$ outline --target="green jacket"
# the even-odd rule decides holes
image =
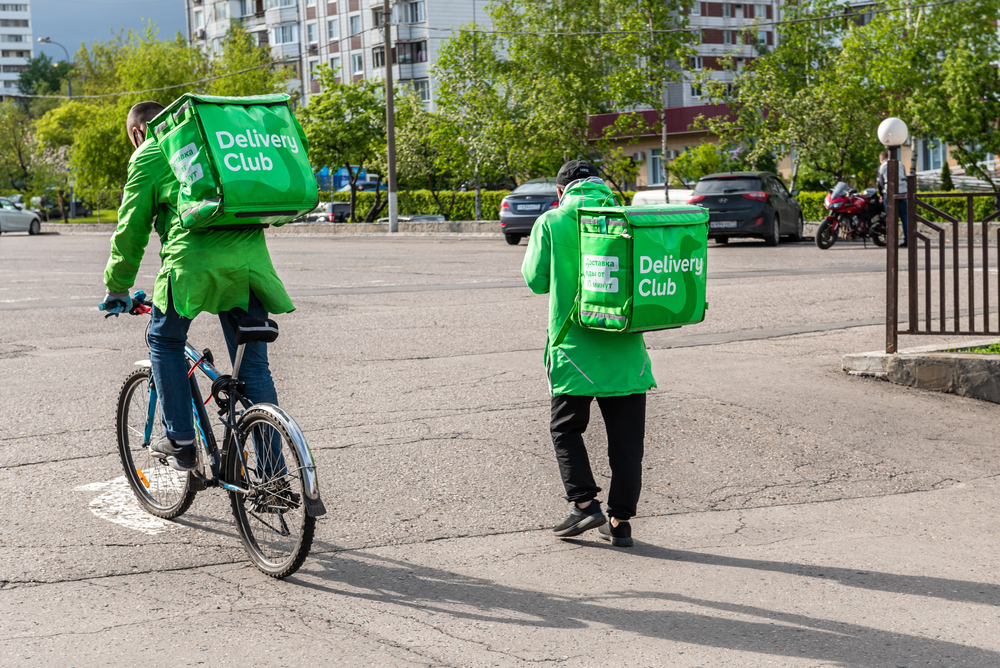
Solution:
[[[552,395],[613,396],[642,393],[656,386],[642,334],[627,334],[586,329],[573,322],[561,344],[555,347],[554,342],[563,324],[570,315],[577,295],[579,276],[579,235],[575,213],[585,197],[588,205],[602,205],[612,193],[606,185],[592,181],[573,183],[565,192],[558,208],[545,213],[534,224],[522,266],[522,273],[529,288],[536,294],[549,294],[549,310],[548,333],[544,359]]]
[[[111,253],[104,275],[105,284],[110,292],[125,292],[133,286],[150,234],[154,227],[161,240],[161,267],[154,285],[153,302],[161,312],[167,312],[168,293],[172,295],[174,307],[179,315],[193,320],[200,312],[218,313],[238,307],[244,309],[248,307],[250,289],[255,293],[269,313],[284,313],[294,310],[294,306],[272,264],[262,230],[213,231],[187,230],[180,226],[175,204],[180,185],[154,140],[150,137],[133,154],[128,165],[128,177],[119,214],[118,226],[111,240]]]

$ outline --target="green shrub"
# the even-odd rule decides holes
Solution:
[[[471,191],[454,192],[454,204],[452,204],[452,191],[442,191],[437,194],[445,210],[439,207],[430,190],[411,190],[398,192],[398,211],[400,216],[427,215],[445,215],[448,221],[470,221],[475,219],[475,193]],[[506,190],[488,191],[481,191],[482,201],[481,208],[483,220],[498,220],[501,200],[511,192]],[[363,192],[357,194],[356,215],[359,220],[364,217],[374,201],[375,194],[371,192]],[[350,192],[337,192],[333,194],[334,201],[350,201]],[[631,203],[634,191],[625,191],[626,203]],[[383,209],[381,217],[388,216],[387,209]],[[324,193],[321,197],[324,201],[329,194]]]
[[[796,198],[802,208],[804,219],[812,222],[820,221],[825,217],[827,212],[823,206],[824,199],[827,193],[819,191],[800,192]],[[964,222],[967,218],[967,199],[951,197],[945,198],[928,197],[936,193],[922,192],[918,196],[925,197],[926,203],[953,217]],[[974,197],[974,221],[980,221],[997,210],[992,197]],[[933,222],[946,222],[944,218],[925,209],[921,208],[921,216]]]

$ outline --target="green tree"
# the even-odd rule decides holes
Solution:
[[[941,172],[941,190],[947,192],[954,191],[955,187],[952,178],[949,165],[947,161],[944,161]]]
[[[234,76],[229,76],[211,81],[206,91],[210,94],[222,96],[246,96],[276,93],[284,91],[289,75],[287,68],[275,64],[268,47],[257,45],[253,37],[246,32],[240,24],[233,22],[223,44],[223,50],[220,56],[210,62],[212,76],[228,75],[255,67],[259,68]]]
[[[709,174],[730,170],[731,158],[728,152],[720,149],[717,145],[710,142],[703,142],[697,146],[690,148],[678,156],[672,163],[671,171],[675,179],[674,186],[686,189],[692,183]]]
[[[54,63],[50,57],[42,52],[28,60],[26,69],[18,75],[18,86],[21,92],[27,95],[43,95],[57,93],[61,90],[63,82],[68,78],[71,68],[69,63],[64,62]]]
[[[299,118],[309,140],[310,156],[314,164],[327,166],[333,169],[342,166],[348,170],[350,187],[350,213],[352,223],[356,220],[358,181],[361,170],[374,164],[380,159],[384,160],[386,141],[386,111],[382,84],[377,81],[362,81],[340,84],[328,66],[321,65],[317,71],[322,91],[312,96],[310,103],[299,112]],[[376,201],[366,216],[366,220],[376,219],[384,204],[378,195]]]
[[[439,210],[450,219],[456,201],[458,180],[451,168],[449,152],[454,149],[455,130],[446,115],[428,112],[422,101],[413,93],[397,97],[395,107],[397,171],[400,184],[408,190],[428,189]],[[446,199],[442,191],[450,191]]]

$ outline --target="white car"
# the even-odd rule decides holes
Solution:
[[[6,198],[0,198],[0,233],[7,232],[27,232],[32,235],[39,234],[41,221],[37,213],[29,209],[24,209],[19,205]]]
[[[663,188],[660,187],[654,190],[639,191],[635,193],[632,202],[633,206],[665,203],[664,192]],[[688,199],[692,194],[694,190],[670,188],[669,193],[670,204],[686,204]]]

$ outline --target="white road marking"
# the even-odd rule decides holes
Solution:
[[[150,515],[139,505],[125,475],[105,482],[90,483],[76,487],[74,491],[84,492],[89,491],[101,491],[105,492],[92,500],[89,505],[91,512],[100,518],[149,535],[187,528],[182,525]]]

